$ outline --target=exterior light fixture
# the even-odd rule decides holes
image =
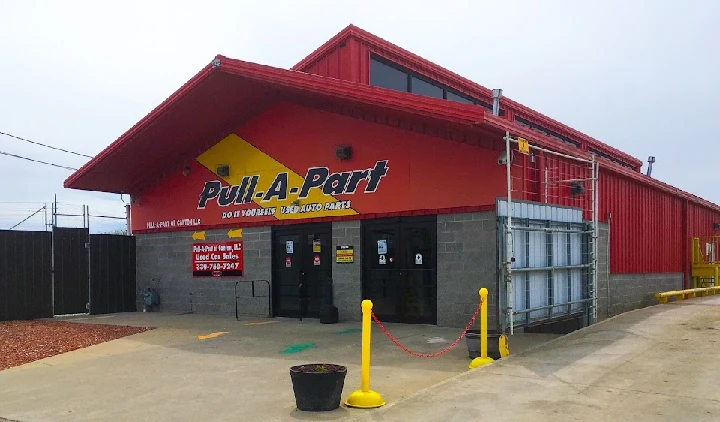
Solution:
[[[350,159],[352,155],[352,148],[348,145],[340,145],[336,147],[336,149],[335,154],[337,159],[341,161],[346,161]]]
[[[227,177],[231,174],[230,173],[229,165],[221,165],[216,168],[216,174],[221,177]]]
[[[188,166],[186,166],[182,171],[183,176],[188,176],[190,172],[190,167]]]

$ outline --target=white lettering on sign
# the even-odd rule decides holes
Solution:
[[[182,219],[177,219],[161,221],[151,221],[146,223],[146,229],[153,229],[168,228],[176,227],[201,226],[201,219],[198,218],[194,219],[184,218],[180,218]]]
[[[239,277],[243,276],[243,244],[241,240],[236,241],[211,243],[195,243],[192,247],[192,253],[193,276],[235,277]]]

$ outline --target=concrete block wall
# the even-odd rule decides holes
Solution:
[[[362,272],[361,239],[361,221],[352,221],[334,222],[332,226],[333,274],[333,299],[339,313],[340,321],[361,321],[361,315],[360,305],[362,298]],[[335,253],[337,246],[354,246],[354,264],[336,264]]]
[[[485,212],[438,215],[437,220],[437,325],[442,326],[464,328],[479,304],[478,291],[482,286],[489,290],[488,324],[491,329],[498,325],[497,311],[497,217],[494,211]]]
[[[599,223],[598,232],[598,245],[597,268],[598,274],[597,281],[598,287],[597,285],[598,308],[597,313],[598,321],[605,319],[609,317],[608,310],[608,296],[609,266],[608,224],[604,223]]]
[[[235,314],[235,282],[239,280],[263,279],[271,281],[271,231],[269,227],[256,227],[243,229],[244,263],[244,278],[219,278],[209,277],[197,278],[192,276],[192,244],[198,242],[192,239],[192,231],[136,235],[137,283],[139,293],[146,291],[147,287],[155,287],[161,298],[160,311],[189,312],[191,308],[194,312],[212,314]],[[251,299],[241,299],[239,303],[240,314],[266,316],[268,311],[268,297]],[[206,241],[211,242],[228,241],[227,230],[206,230]],[[238,296],[251,296],[251,287],[249,283],[239,283]],[[257,283],[256,296],[266,296],[270,294],[265,283]],[[138,309],[142,309],[141,299],[138,294]],[[157,281],[151,280],[158,277]]]
[[[662,291],[681,289],[683,284],[683,273],[610,274],[608,270],[608,263],[612,253],[608,244],[608,225],[601,222],[599,226],[598,253],[598,320],[602,320],[628,311],[656,304],[655,293]]]
[[[654,294],[658,292],[681,289],[683,284],[683,273],[661,273],[657,274],[610,274],[609,309],[609,316],[613,316],[628,311],[657,304]]]

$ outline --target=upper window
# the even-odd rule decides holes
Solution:
[[[446,91],[447,99],[449,100],[463,103],[468,104],[473,104],[476,102],[475,101],[462,95],[454,93],[453,91],[448,90]]]
[[[407,92],[408,90],[408,74],[396,68],[379,61],[372,59],[370,66],[370,84],[373,86],[377,86],[395,90]]]
[[[515,120],[516,123],[534,130],[566,143],[571,144],[577,147],[580,147],[580,142],[574,140],[556,133],[539,125],[517,116],[516,115]]]
[[[588,148],[588,151],[608,160],[621,165],[625,167],[632,168],[634,168],[632,166],[628,164],[609,155],[599,151],[593,148]]]
[[[492,105],[488,103],[457,92],[446,86],[411,71],[377,56],[373,55],[370,61],[370,85],[401,91],[414,93],[420,95],[454,101],[467,104],[475,104],[492,111]],[[500,109],[500,115],[503,117],[505,109]]]
[[[414,93],[426,96],[443,99],[444,97],[444,92],[443,88],[428,82],[422,79],[412,76],[411,79],[411,92]]]

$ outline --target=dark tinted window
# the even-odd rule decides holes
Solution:
[[[493,110],[493,106],[491,104],[478,100],[476,100],[475,103],[491,111]]]
[[[571,144],[577,147],[581,147],[579,142],[564,136],[558,134],[554,132],[522,118],[515,116],[515,122],[523,126],[525,126],[549,136],[562,141],[566,143]]]
[[[411,92],[421,95],[443,99],[443,88],[440,87],[413,76],[411,82]]]
[[[404,72],[374,59],[371,59],[370,66],[370,85],[407,92],[408,88],[408,75]]]
[[[459,102],[461,103],[472,104],[475,102],[471,99],[467,98],[464,96],[460,95],[448,90],[447,93],[447,99],[453,101]]]

